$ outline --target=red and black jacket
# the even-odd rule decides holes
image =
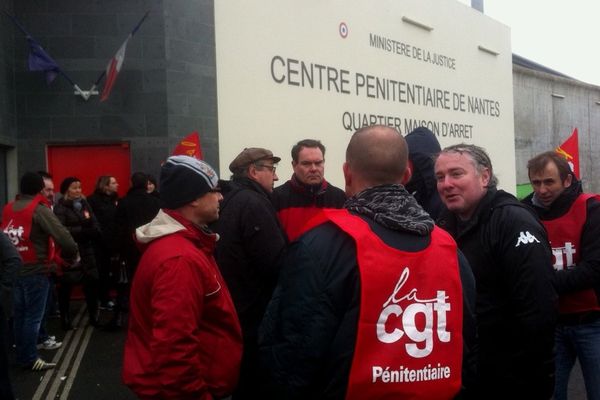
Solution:
[[[324,208],[342,208],[346,199],[345,193],[340,189],[330,184],[325,180],[319,185],[307,185],[300,182],[294,175],[291,179],[282,185],[274,189],[272,196],[272,200],[281,224],[285,231],[290,242],[295,240],[305,232],[304,224]]]

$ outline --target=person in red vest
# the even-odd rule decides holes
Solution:
[[[325,163],[325,147],[320,141],[311,139],[304,139],[295,144],[291,150],[293,173],[291,179],[273,190],[272,199],[279,219],[290,241],[294,240],[302,234],[305,223],[322,208],[342,208],[346,198],[344,191],[327,182],[324,177]]]
[[[527,164],[529,176],[534,192],[523,201],[527,204],[533,206],[545,227],[552,247],[555,284],[559,297],[559,315],[555,338],[556,342],[556,381],[554,393],[554,400],[566,400],[570,373],[577,358],[581,366],[588,399],[600,400],[600,241],[600,196],[593,194],[584,194],[580,182],[573,174],[566,160],[556,152],[545,152],[531,159]]]
[[[26,368],[36,371],[52,368],[57,364],[47,362],[39,357],[36,347],[40,325],[44,314],[49,287],[48,273],[55,256],[53,255],[55,245],[60,247],[62,258],[68,262],[73,262],[77,256],[78,248],[71,235],[52,212],[49,202],[39,192],[45,187],[42,176],[33,172],[26,172],[20,180],[20,194],[17,200],[8,204],[4,207],[1,226],[18,250],[23,260],[23,267],[18,273],[13,292],[14,310],[14,328],[17,362]]]
[[[489,157],[483,148],[470,144],[456,144],[443,149],[435,162],[435,172],[439,194],[447,209],[437,220],[438,225],[451,234],[469,262],[476,280],[477,298],[476,310],[478,339],[477,376],[473,399],[549,399],[552,395],[554,380],[554,330],[557,316],[558,298],[552,283],[551,252],[544,228],[532,211],[511,194],[496,188],[497,180]]]
[[[460,392],[463,354],[463,322],[471,321],[465,337],[473,338],[474,279],[450,235],[435,226],[433,221],[403,186],[410,176],[406,141],[395,129],[385,126],[370,126],[357,131],[350,140],[343,169],[348,198],[343,209],[322,210],[308,225],[315,226],[290,246],[274,295],[269,305],[260,329],[260,350],[262,366],[268,370],[264,385],[265,397],[292,399],[380,399],[385,398],[452,399]]]

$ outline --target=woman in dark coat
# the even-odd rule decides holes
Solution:
[[[113,305],[110,296],[110,291],[114,286],[110,276],[112,263],[116,255],[115,247],[116,227],[116,213],[118,201],[118,189],[119,185],[115,177],[106,175],[98,177],[95,191],[87,200],[101,228],[101,238],[95,242],[95,253],[99,278],[99,291],[100,309],[110,309]]]
[[[94,244],[101,236],[100,227],[87,201],[82,194],[80,179],[73,177],[68,177],[61,183],[60,190],[63,196],[55,207],[54,212],[63,225],[67,228],[78,245],[81,258],[80,263],[64,269],[60,282],[59,293],[59,305],[61,314],[63,329],[68,330],[72,329],[69,305],[72,287],[77,284],[82,284],[89,315],[90,325],[97,326],[98,322],[98,274],[94,249]]]

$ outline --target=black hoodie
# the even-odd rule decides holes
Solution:
[[[419,127],[408,134],[405,138],[407,142],[409,150],[409,158],[412,165],[412,175],[411,179],[405,186],[408,192],[412,194],[420,205],[429,213],[435,221],[445,208],[438,193],[434,170],[434,158],[441,150],[439,143],[433,132],[424,127]]]

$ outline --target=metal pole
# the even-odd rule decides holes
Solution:
[[[471,7],[477,10],[482,13],[484,13],[484,0],[471,0]]]

